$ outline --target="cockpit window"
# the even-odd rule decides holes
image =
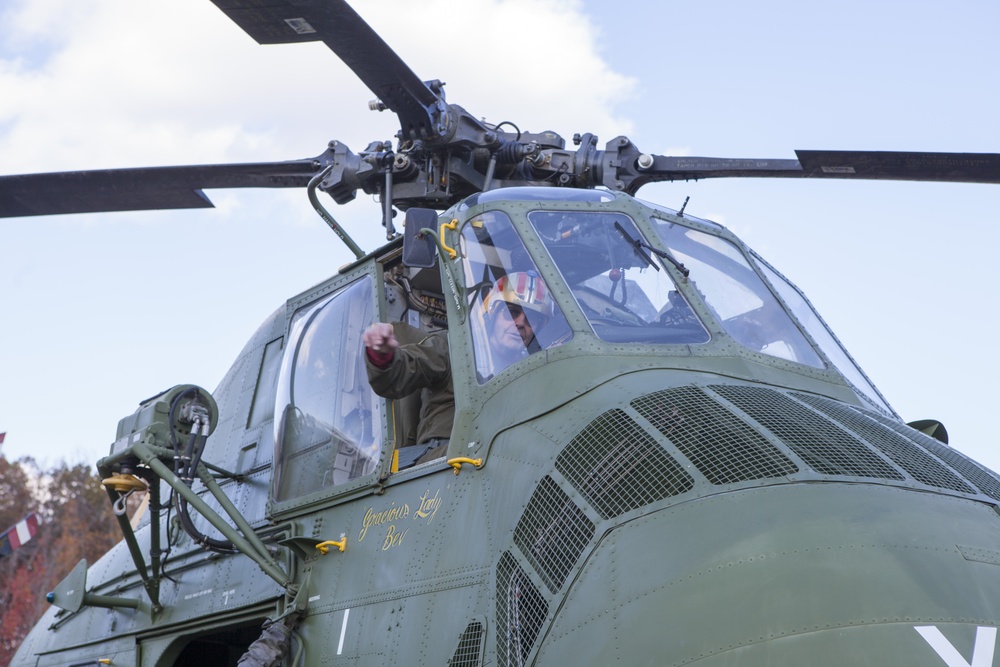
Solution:
[[[729,334],[744,346],[754,351],[823,369],[824,363],[741,252],[733,245],[722,238],[654,217],[653,222],[660,238],[676,259],[684,264],[690,272],[689,280]]]
[[[377,400],[367,380],[362,354],[361,333],[372,323],[374,302],[371,277],[365,277],[298,311],[293,316],[289,338],[282,361],[276,398],[274,498],[280,501],[306,496],[325,488],[344,484],[374,471],[379,459],[381,426]]]
[[[799,290],[759,257],[755,254],[754,256],[766,276],[796,317],[827,357],[854,388],[876,408],[888,414],[895,415],[895,413],[863,372],[846,351]]]
[[[471,329],[479,382],[483,384],[512,364],[536,352],[566,342],[572,335],[568,325],[507,215],[499,211],[489,211],[466,222],[462,227],[461,244],[466,292],[470,296],[469,325]]]
[[[671,344],[706,343],[710,336],[674,283],[663,263],[670,260],[669,255],[648,244],[630,218],[624,214],[571,211],[532,211],[528,218],[569,286],[597,336],[608,342]]]

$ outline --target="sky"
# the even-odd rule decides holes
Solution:
[[[796,0],[675,2],[580,0],[355,0],[354,6],[421,78],[445,81],[448,100],[491,122],[512,121],[524,130],[598,134],[601,144],[623,134],[648,154],[791,159],[795,149],[923,151],[1000,153],[999,2],[985,0],[806,3]],[[333,274],[353,256],[312,210],[303,191],[208,191],[217,208],[195,211],[98,214],[0,220],[0,432],[8,432],[1,450],[10,459],[33,456],[43,464],[93,462],[108,452],[119,419],[131,414],[141,400],[182,382],[213,389],[259,324],[287,299]],[[335,138],[356,151],[396,133],[395,116],[367,111],[371,94],[323,44],[259,46],[207,0],[6,0],[0,4],[0,174],[122,167],[286,160],[318,155]],[[931,417],[945,423],[955,448],[1000,471],[1000,448],[993,424],[1000,378],[995,255],[1000,237],[1000,185],[736,179],[646,186],[639,197],[688,212],[729,227],[804,291],[895,410],[907,421]],[[328,209],[365,250],[384,241],[377,204],[361,192],[353,203]]]

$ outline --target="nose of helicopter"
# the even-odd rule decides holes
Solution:
[[[955,497],[868,484],[816,483],[776,486],[716,495],[640,516],[608,530],[572,580],[539,647],[536,665],[696,665],[706,667],[789,664],[828,665],[992,665],[1000,600],[1000,518],[991,506]]]

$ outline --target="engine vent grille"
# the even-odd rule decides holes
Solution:
[[[473,621],[467,627],[461,636],[455,652],[449,663],[449,667],[480,667],[481,663],[480,658],[481,645],[483,636],[483,624],[477,621]]]
[[[913,442],[894,430],[866,417],[861,413],[847,406],[825,398],[800,394],[794,394],[796,398],[812,406],[859,435],[881,451],[916,480],[928,485],[971,494],[977,493],[950,471],[917,446]]]
[[[519,667],[524,664],[547,615],[547,604],[510,552],[504,552],[498,565],[497,574],[496,609],[497,637],[497,664],[501,667]]]
[[[798,472],[798,467],[760,434],[697,387],[690,386],[662,391],[637,398],[631,404],[634,409],[652,424],[680,450],[712,484],[728,484],[749,480],[784,476]]]
[[[1000,500],[1000,480],[992,473],[957,451],[924,434],[874,413],[866,413],[880,423],[898,433],[912,440],[945,462],[963,476],[984,494],[996,500]]]
[[[694,486],[693,478],[644,430],[621,409],[613,409],[597,417],[568,444],[556,459],[555,466],[605,519],[611,518],[662,499],[688,491]]]
[[[594,534],[594,525],[585,514],[557,484],[551,477],[546,476],[541,481],[532,496],[514,532],[514,541],[541,576],[550,590],[554,593],[562,586],[568,573]]]
[[[857,476],[902,481],[902,476],[860,441],[822,416],[785,395],[773,390],[763,388],[731,385],[714,385],[709,387],[731,402],[779,438],[811,467],[821,474]]]

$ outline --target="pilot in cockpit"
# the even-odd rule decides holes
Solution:
[[[553,313],[553,302],[545,282],[532,271],[518,271],[500,277],[481,301],[481,317],[488,334],[487,338],[494,374],[518,360],[542,349],[535,335],[546,325]]]
[[[419,390],[421,402],[417,432],[417,447],[400,454],[400,467],[434,460],[446,454],[455,412],[449,348],[445,330],[428,334],[403,323],[376,323],[364,332],[365,360],[369,381],[375,393],[386,398],[401,399]],[[553,313],[553,302],[544,281],[532,272],[514,272],[499,278],[485,295],[480,305],[479,321],[486,326],[489,354],[494,373],[543,348],[536,339],[536,332],[544,326]]]

